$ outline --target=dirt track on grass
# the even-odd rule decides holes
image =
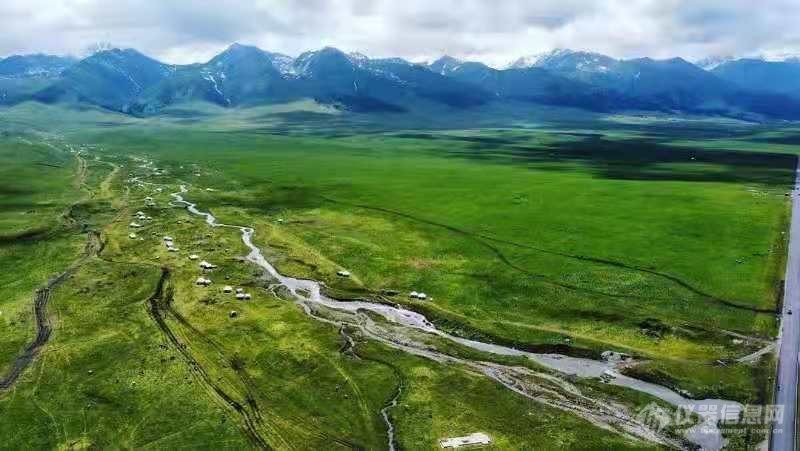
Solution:
[[[104,244],[98,232],[90,231],[87,235],[87,240],[83,254],[70,268],[48,280],[46,284],[36,290],[33,297],[33,305],[37,334],[33,341],[27,345],[15,359],[9,372],[0,381],[0,391],[10,390],[19,378],[35,359],[42,347],[46,345],[52,334],[52,327],[47,309],[53,290],[73,274],[90,258],[97,255],[102,251]]]
[[[217,397],[241,417],[243,428],[248,438],[255,447],[265,450],[271,450],[272,448],[261,434],[258,425],[260,421],[260,416],[257,409],[252,409],[253,405],[247,406],[237,401],[221,387],[216,383],[203,366],[199,363],[190,350],[178,337],[168,324],[166,318],[169,313],[169,305],[172,301],[172,288],[169,283],[171,274],[169,268],[162,268],[162,272],[154,293],[147,301],[148,312],[153,320],[204,385]]]
[[[94,230],[87,230],[86,242],[83,253],[63,272],[51,278],[34,292],[33,301],[33,307],[36,326],[36,337],[20,353],[15,359],[8,373],[0,379],[0,392],[11,389],[50,339],[53,331],[47,308],[53,291],[91,258],[99,255],[105,246],[104,242],[100,233]],[[78,172],[76,177],[75,186],[86,190],[90,199],[94,195],[86,184],[88,173],[88,166],[85,160],[76,154],[78,162]],[[69,206],[61,217],[62,223],[68,227],[76,226],[77,222],[72,214],[75,207],[86,199],[82,199]],[[36,240],[50,235],[54,231],[48,230],[36,235]],[[85,228],[85,224],[80,224],[81,228]]]

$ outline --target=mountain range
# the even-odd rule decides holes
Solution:
[[[563,49],[519,59],[503,69],[493,68],[479,62],[465,61],[446,56],[428,64],[413,63],[399,58],[373,58],[328,47],[293,57],[235,43],[206,63],[183,65],[166,64],[132,49],[107,49],[82,59],[45,55],[17,55],[0,60],[0,103],[8,105],[26,101],[50,103],[83,103],[134,115],[155,115],[168,106],[190,101],[204,101],[224,107],[243,107],[311,98],[321,103],[356,112],[404,112],[435,106],[457,110],[473,109],[492,104],[544,104],[579,108],[597,112],[646,111],[718,115],[753,118],[800,119],[800,63],[796,58],[779,61],[722,58],[693,64],[681,58],[658,60],[648,58],[618,59],[596,53]]]

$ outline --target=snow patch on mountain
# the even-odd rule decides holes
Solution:
[[[791,52],[766,52],[759,55],[758,59],[762,59],[763,61],[772,62],[800,63],[800,54]]]
[[[231,100],[227,97],[224,94],[221,90],[215,76],[209,73],[203,73],[203,79],[207,81],[211,84],[213,90],[218,94],[220,98],[224,100],[227,105],[231,106]],[[220,80],[225,80],[226,76],[224,72],[220,72],[218,75],[220,78]]]
[[[507,69],[515,69],[542,68],[552,70],[563,70],[584,72],[591,73],[608,73],[613,71],[615,66],[619,61],[608,56],[593,52],[575,51],[568,49],[556,49],[548,52],[532,55],[520,58],[507,65]]]
[[[271,54],[272,65],[281,75],[286,76],[297,76],[298,72],[295,66],[295,59],[289,56],[281,54]]]
[[[356,66],[361,68],[365,68],[370,62],[370,58],[363,54],[358,52],[352,52],[347,55],[348,59]]]
[[[749,59],[769,62],[800,63],[800,54],[796,53],[782,52],[769,52],[765,53],[749,54],[738,56],[712,56],[694,61],[694,64],[706,70],[712,70],[724,64],[742,59]]]
[[[69,67],[75,63],[73,59],[66,57],[62,57],[40,54],[30,54],[28,55],[13,55],[5,59],[0,58],[0,78],[6,79],[21,78],[53,78],[60,75]]]
[[[107,67],[111,68],[129,80],[132,85],[135,92],[139,93],[143,91],[143,89],[140,83],[127,71],[118,65],[111,62],[107,62]]]
[[[295,60],[292,66],[292,72],[286,72],[287,76],[289,74],[300,77],[306,77],[310,78],[312,75],[310,68],[312,62],[311,58],[306,58],[302,59],[298,58],[299,59]]]
[[[441,75],[447,75],[451,73],[459,70],[464,63],[462,60],[446,55],[427,66],[432,69]]]
[[[734,61],[736,58],[732,56],[713,56],[694,61],[695,65],[703,69],[708,71],[712,70],[721,65],[731,61]]]
[[[371,59],[363,57],[367,59],[360,59],[359,64],[360,68],[378,76],[384,77],[400,84],[407,84],[406,80],[399,76],[392,69],[396,67],[408,67],[416,65],[402,58],[391,58]]]
[[[554,59],[570,55],[576,53],[568,49],[555,49],[547,52],[538,53],[521,57],[507,64],[505,68],[510,69],[525,69],[538,66]]]

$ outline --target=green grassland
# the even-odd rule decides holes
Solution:
[[[672,150],[639,141],[580,139],[524,134],[511,139],[502,132],[481,134],[451,132],[433,137],[384,134],[339,138],[290,138],[243,133],[185,133],[175,138],[168,132],[133,135],[126,133],[105,134],[96,138],[109,148],[124,146],[132,152],[158,157],[174,176],[203,189],[193,197],[228,223],[257,223],[260,236],[282,257],[278,266],[286,272],[324,280],[332,287],[356,296],[387,290],[425,290],[434,301],[415,306],[454,328],[526,344],[562,344],[567,340],[577,347],[601,350],[611,347],[670,364],[697,373],[708,363],[744,355],[724,331],[766,338],[776,334],[774,314],[783,264],[788,203],[783,194],[792,184],[794,158],[777,155]],[[753,394],[695,383],[689,389],[699,395],[726,395],[746,399]],[[334,276],[337,268],[350,269],[356,277],[344,284]],[[727,370],[709,369],[711,379]],[[603,155],[591,155],[590,145]]]
[[[49,310],[55,329],[53,337],[13,390],[0,394],[1,436],[14,438],[13,448],[99,447],[104,448],[242,448],[264,444],[277,449],[386,448],[386,427],[379,412],[402,386],[399,403],[390,413],[401,449],[435,449],[439,438],[482,430],[494,437],[497,449],[615,449],[648,447],[601,429],[573,415],[529,401],[480,376],[361,340],[345,354],[340,330],[306,317],[295,305],[270,293],[258,269],[240,260],[246,252],[235,229],[213,229],[168,203],[170,196],[124,183],[139,170],[133,157],[149,158],[166,173],[147,179],[170,186],[190,185],[190,198],[226,223],[254,225],[256,242],[282,273],[324,281],[334,297],[380,299],[423,312],[440,328],[462,336],[536,350],[595,357],[611,348],[642,360],[629,373],[702,397],[717,397],[755,403],[769,400],[774,362],[771,356],[749,364],[734,362],[774,338],[786,248],[786,234],[796,153],[792,130],[719,123],[649,124],[593,120],[466,129],[455,124],[383,127],[368,119],[348,118],[304,104],[296,111],[176,113],[157,123],[86,110],[66,121],[56,110],[25,105],[7,115],[1,142],[0,257],[3,262],[0,371],[9,367],[19,349],[36,334],[29,305],[35,288],[79,259],[88,231],[99,231],[105,246],[54,291]],[[580,386],[634,407],[652,399],[585,380]],[[192,285],[198,273],[190,251],[221,265],[208,289]],[[148,194],[159,206],[147,210],[154,218],[130,240],[128,224]],[[58,140],[21,132],[36,127],[36,115],[58,118]],[[219,292],[224,283],[246,286],[255,299],[245,304]],[[160,236],[173,235],[181,252],[167,253]],[[425,290],[430,301],[411,301],[403,293]],[[65,143],[86,148],[79,156],[63,151]],[[353,272],[349,280],[335,276],[340,268]]]
[[[52,275],[62,272],[83,248],[83,238],[74,233],[74,228],[68,225],[73,206],[83,198],[78,161],[41,142],[33,142],[27,139],[4,140],[0,146],[0,177],[2,181],[0,203],[0,263],[4,270],[0,277],[0,372],[5,373],[19,350],[33,334],[33,318],[31,305],[34,290]]]

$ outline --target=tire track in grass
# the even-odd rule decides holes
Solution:
[[[583,293],[613,298],[622,299],[652,300],[655,298],[639,296],[619,294],[590,289],[558,281],[544,275],[533,272],[513,262],[498,248],[486,242],[483,237],[448,225],[434,222],[419,218],[403,213],[397,212],[379,207],[375,207],[338,201],[328,198],[324,198],[331,202],[370,210],[374,210],[402,217],[433,226],[444,228],[454,233],[467,237],[480,245],[495,255],[498,260],[506,266],[516,271],[550,285],[569,290]]]
[[[179,312],[174,307],[172,300],[172,294],[159,306],[163,312],[168,315],[195,336],[213,348],[217,355],[224,365],[230,365],[245,391],[244,399],[258,424],[266,428],[276,436],[280,437],[280,434],[273,428],[264,423],[261,410],[256,399],[255,385],[250,378],[244,369],[243,363],[238,361],[235,357],[229,359],[225,354],[221,346],[210,338],[204,333],[195,327]]]
[[[0,379],[0,391],[5,391],[13,387],[23,373],[32,363],[40,351],[49,341],[52,334],[53,328],[48,315],[47,306],[53,291],[80,268],[89,258],[100,255],[105,245],[100,233],[94,230],[88,230],[83,253],[63,272],[51,278],[42,286],[35,291],[33,298],[33,309],[36,326],[36,336],[22,351],[15,359],[7,375]],[[70,205],[60,217],[63,224],[69,227],[77,223],[72,214],[73,210],[81,203],[93,197],[93,193],[86,184],[88,173],[87,161],[76,154],[78,167],[75,184],[76,189],[86,189],[88,197],[82,199]],[[53,230],[47,230],[43,234],[35,233],[36,239],[43,238],[53,233]]]
[[[578,260],[601,264],[624,269],[632,270],[645,273],[666,279],[697,295],[722,304],[732,308],[748,310],[758,313],[775,313],[777,309],[766,309],[739,304],[713,295],[693,286],[679,278],[675,276],[647,268],[636,266],[613,260],[595,257],[563,253],[514,242],[484,235],[476,234],[480,238],[499,243],[519,248]]]
[[[20,377],[33,362],[41,350],[49,341],[52,335],[53,328],[49,316],[47,308],[53,291],[73,274],[90,258],[99,254],[105,245],[97,231],[90,231],[87,235],[87,241],[82,256],[63,272],[49,279],[47,283],[36,290],[33,299],[33,306],[37,335],[22,351],[15,359],[7,375],[0,379],[0,391],[6,391],[13,387]]]
[[[236,356],[229,358],[222,346],[193,325],[181,313],[175,309],[170,292],[170,296],[158,305],[160,311],[164,316],[163,320],[168,315],[194,336],[213,348],[224,365],[229,365],[241,383],[246,392],[244,397],[246,406],[250,408],[256,424],[268,430],[281,442],[281,446],[285,449],[293,448],[280,434],[278,430],[263,421],[262,412],[258,403],[258,387],[247,372],[243,361]],[[326,440],[353,449],[360,449],[360,446],[345,439],[339,438],[319,430],[313,431],[302,428],[302,432],[321,440]],[[123,261],[117,261],[97,255],[100,259],[109,263],[121,263],[131,265],[141,265],[143,262]],[[306,418],[291,417],[298,424],[308,425]],[[123,208],[110,224],[115,223],[127,211]],[[169,273],[169,269],[157,265],[144,263],[148,266],[160,269]],[[189,364],[191,368],[199,367],[199,363],[193,357]],[[183,356],[186,345],[176,346]],[[148,299],[148,311],[152,318],[150,299]],[[234,399],[230,396],[222,397],[224,402]],[[176,340],[180,341],[175,331],[171,331]],[[171,342],[173,338],[165,332]],[[211,389],[214,394],[219,395],[216,390]],[[162,324],[156,320],[157,326]],[[164,292],[163,284],[160,288]],[[168,327],[165,320],[164,325]],[[237,403],[243,407],[242,403]]]
[[[241,417],[241,423],[248,438],[255,447],[264,450],[272,450],[272,448],[261,434],[258,428],[258,421],[247,407],[237,401],[217,384],[213,380],[206,370],[195,358],[187,346],[181,342],[175,333],[167,323],[165,318],[169,312],[165,307],[171,302],[172,288],[169,284],[171,274],[169,269],[164,267],[162,271],[154,293],[147,301],[147,310],[149,314],[159,328],[178,351],[187,363],[192,371],[196,374],[206,387]]]
[[[244,367],[244,363],[239,357],[228,358],[220,345],[194,326],[179,312],[174,307],[172,300],[172,288],[168,285],[171,274],[169,268],[162,268],[162,277],[154,295],[148,301],[148,311],[159,327],[181,354],[192,370],[196,372],[207,387],[242,418],[245,432],[254,445],[262,449],[273,449],[261,434],[260,429],[265,429],[280,442],[283,449],[293,449],[292,445],[284,439],[277,429],[264,420],[264,416],[258,402],[258,388]],[[229,365],[244,389],[244,403],[235,400],[233,396],[213,381],[207,371],[192,354],[187,344],[180,341],[175,330],[171,329],[165,320],[167,316],[174,320],[212,348],[224,364]],[[360,446],[348,440],[332,436],[324,431],[303,429],[302,432],[321,440],[326,440],[351,449],[360,449]],[[304,418],[290,418],[300,424],[308,424]]]
[[[244,360],[238,356],[228,357],[222,346],[194,326],[179,312],[175,309],[173,303],[169,302],[164,307],[174,319],[195,336],[213,348],[224,365],[229,365],[235,374],[245,391],[245,401],[252,411],[259,424],[269,429],[275,436],[280,436],[278,431],[264,423],[261,409],[258,403],[259,395],[259,389],[246,369]],[[304,428],[303,432],[322,440],[327,440],[344,445],[351,448],[359,448],[356,444],[340,438],[334,437],[320,430],[312,431]],[[290,417],[298,423],[307,425],[307,420],[299,417]],[[284,441],[284,445],[289,447],[288,443]]]
[[[360,411],[360,415],[365,427],[372,431],[371,422],[372,418],[370,412],[367,400],[357,383],[352,379],[345,369],[339,365],[332,359],[321,352],[317,352],[320,358],[325,360],[336,372],[344,381],[346,385],[350,387]]]
[[[99,256],[106,244],[99,231],[89,229],[87,233],[86,242],[83,253],[63,272],[51,278],[42,286],[35,291],[33,298],[33,308],[36,326],[36,337],[22,351],[15,359],[7,375],[0,379],[0,391],[5,391],[13,387],[23,373],[33,362],[40,351],[49,341],[52,335],[53,329],[47,309],[48,304],[54,290],[77,271],[84,264],[91,258]],[[86,190],[87,196],[70,205],[61,215],[62,226],[70,227],[78,225],[84,228],[85,224],[79,224],[72,213],[76,207],[87,200],[94,198],[95,194],[86,183],[89,171],[87,161],[79,155],[75,155],[78,166],[75,183],[75,188]],[[35,233],[35,239],[45,238],[55,232],[52,230],[47,230],[42,233]],[[109,181],[116,173],[112,172],[103,182]]]
[[[2,379],[0,379],[0,390],[8,390],[14,385],[23,372],[27,369],[38,354],[40,350],[48,341],[52,332],[52,327],[46,309],[52,290],[62,282],[69,273],[65,272],[53,278],[44,286],[37,289],[34,295],[34,313],[36,321],[37,330],[37,334],[33,341],[27,345],[23,350],[16,358],[8,374]]]
[[[640,272],[665,279],[709,301],[732,308],[763,314],[775,314],[777,310],[749,306],[712,295],[675,276],[655,270],[608,259],[565,253],[519,243],[469,231],[450,225],[422,218],[406,213],[386,208],[342,201],[321,195],[322,199],[332,203],[370,210],[401,217],[428,225],[438,227],[469,238],[493,253],[502,263],[511,268],[547,283],[570,290],[616,298],[641,299],[653,300],[654,298],[641,296],[618,294],[589,289],[557,281],[540,274],[534,273],[514,263],[498,248],[487,242],[488,241],[546,254]]]

